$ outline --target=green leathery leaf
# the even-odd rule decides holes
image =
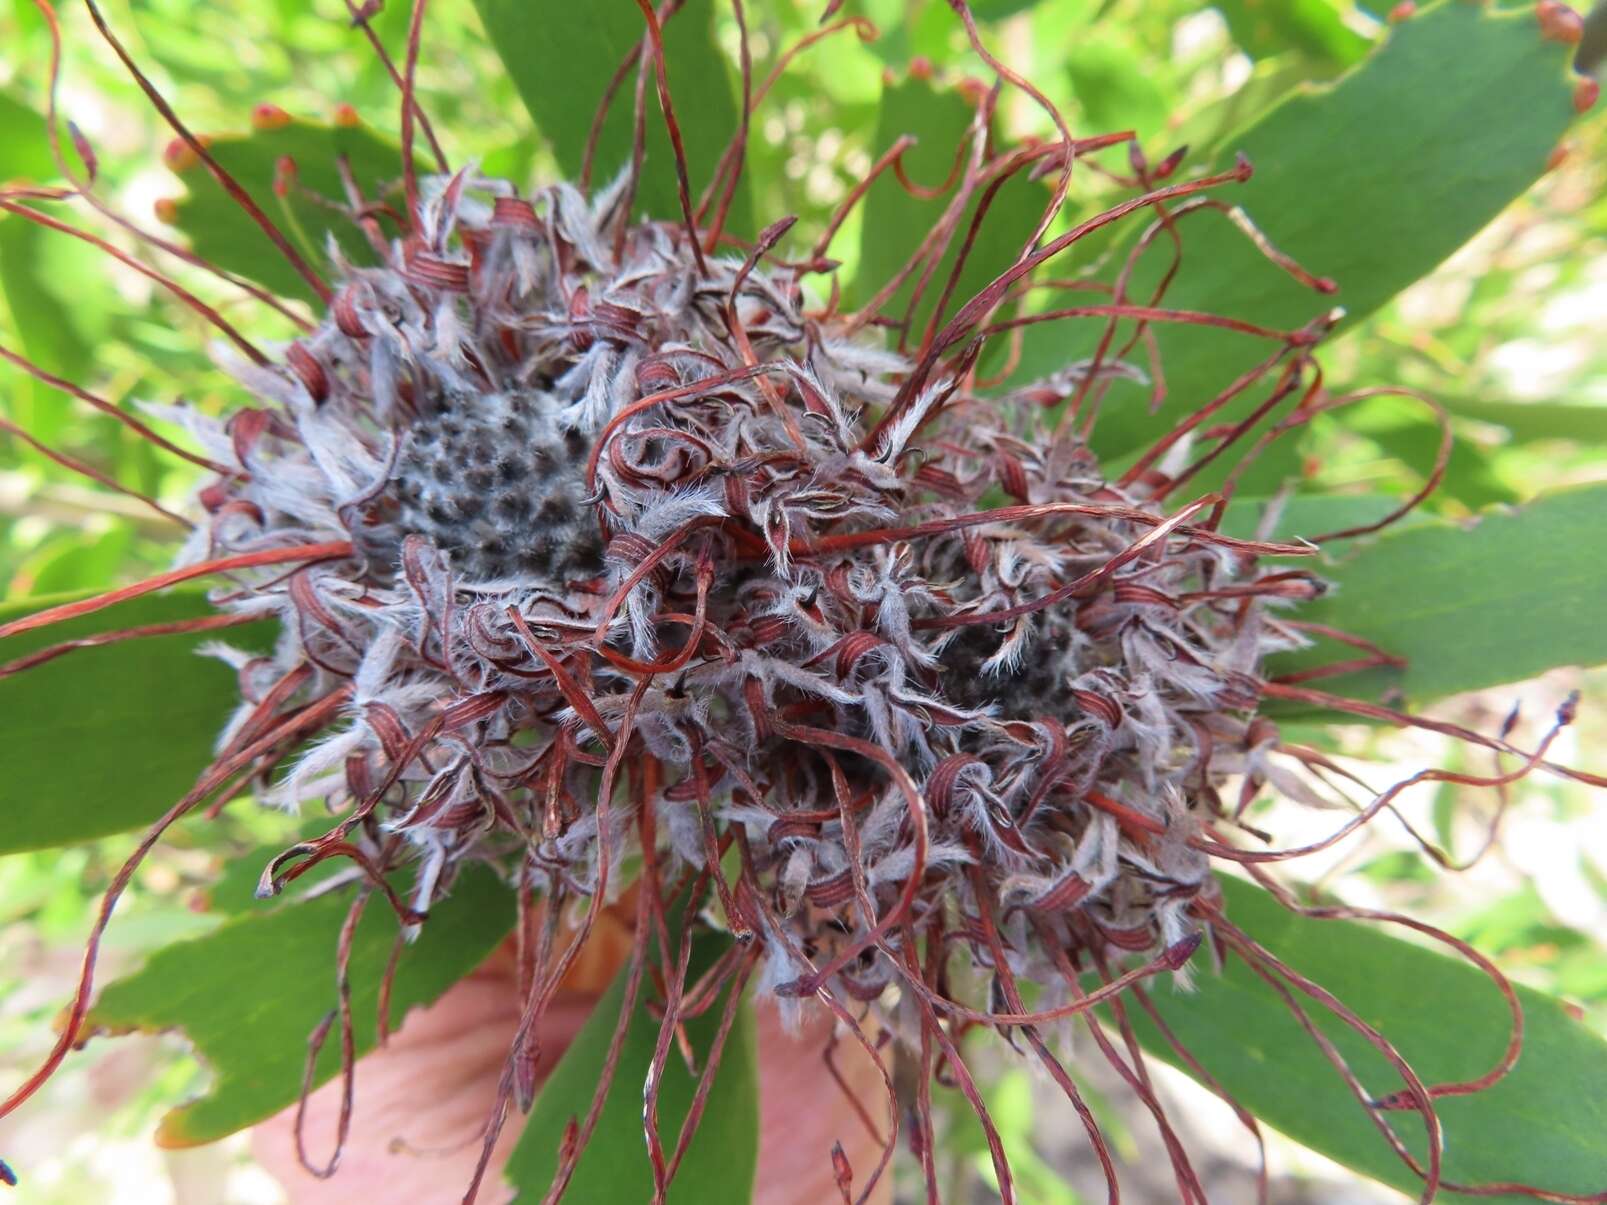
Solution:
[[[1522,402],[1459,397],[1435,394],[1452,416],[1504,428],[1514,444],[1553,439],[1575,441],[1585,444],[1607,444],[1607,405],[1554,402]]]
[[[146,826],[182,797],[210,761],[213,743],[239,700],[235,672],[221,661],[196,655],[197,644],[218,638],[247,648],[266,648],[275,625],[257,623],[213,632],[146,637],[76,651],[0,680],[0,764],[7,770],[0,780],[0,853],[70,844]],[[51,645],[99,633],[197,618],[215,613],[200,590],[178,590],[132,600],[93,614],[0,640],[0,662],[8,662]],[[0,623],[70,600],[74,596],[25,600],[0,606]]]
[[[669,1202],[748,1202],[751,1198],[757,1165],[759,1115],[757,1057],[751,1004],[743,1002],[729,1037],[702,1118],[668,1194]],[[643,1090],[660,1027],[638,999],[597,1127],[578,1163],[565,1198],[578,1201],[647,1201],[653,1198],[653,1180],[643,1129]],[[559,1151],[571,1119],[582,1120],[590,1108],[619,1016],[629,969],[622,969],[541,1089],[505,1171],[521,1202],[541,1200],[557,1170]],[[673,1046],[659,1086],[658,1125],[667,1155],[674,1147],[697,1084],[681,1055]],[[711,1045],[725,999],[721,999],[684,1026],[700,1069]],[[732,937],[710,931],[695,938],[688,973],[689,985],[710,968]],[[645,977],[643,995],[651,993],[651,977]]]
[[[336,211],[348,205],[339,166],[342,156],[367,201],[396,200],[403,173],[399,147],[361,123],[322,123],[279,116],[260,121],[249,133],[216,136],[206,148],[237,181],[315,270],[328,275],[327,239],[332,235],[345,255],[359,265],[376,263],[376,255],[359,228]],[[312,290],[247,213],[228,194],[202,162],[180,154],[186,195],[174,202],[171,222],[187,235],[193,252],[215,265],[255,281],[282,296],[312,300]],[[294,183],[283,197],[275,190],[282,160],[294,164]]]
[[[475,7],[520,96],[568,179],[579,179],[592,124],[611,77],[647,36],[643,15],[633,0],[600,0],[582,5],[566,0],[475,0]],[[662,27],[668,83],[685,150],[693,204],[712,177],[717,164],[738,127],[740,111],[728,62],[713,36],[714,0],[690,0]],[[680,216],[675,161],[652,77],[645,93],[646,154],[637,196],[638,209],[651,218],[675,222]],[[591,180],[593,189],[604,186],[629,164],[631,152],[635,71],[631,72],[615,97],[599,135]],[[736,191],[726,229],[742,237],[755,232],[749,191],[744,182]]]
[[[89,358],[90,351],[74,317],[51,286],[45,255],[47,239],[64,239],[17,214],[0,213],[0,311],[6,315],[5,340],[49,372],[66,373]],[[0,183],[19,181],[45,184],[59,179],[44,115],[9,92],[0,91]],[[68,421],[68,403],[59,393],[7,365],[0,369],[0,379],[8,382],[11,417],[38,439],[54,445]],[[62,206],[35,200],[29,206],[70,221],[73,216]],[[38,455],[18,444],[19,453],[27,459]],[[64,149],[68,155],[76,155],[64,138]]]
[[[1333,0],[1216,0],[1214,5],[1223,15],[1235,42],[1250,56],[1257,59],[1291,50],[1298,51],[1316,60],[1348,65],[1365,55],[1371,40],[1354,28],[1354,6]]]
[[[0,213],[0,301],[8,321],[1,328],[7,337],[3,340],[44,370],[63,375],[92,358],[92,354],[70,312],[47,282],[48,274],[44,265],[45,239],[60,237],[18,215]],[[14,383],[8,391],[9,415],[25,430],[48,445],[58,443],[71,421],[71,406],[64,394],[6,364],[0,371]],[[13,443],[26,458],[38,455],[17,441]]]
[[[1232,92],[1188,113],[1167,135],[1171,146],[1189,146],[1193,155],[1206,159],[1216,159],[1222,147],[1299,85],[1331,79],[1340,70],[1329,65],[1317,63],[1298,53],[1288,53],[1257,61],[1247,79]]]
[[[1143,55],[1125,39],[1111,30],[1093,30],[1072,42],[1065,50],[1066,68],[1088,129],[1106,130],[1133,129],[1141,143],[1165,127],[1172,110],[1173,97],[1145,66]]]
[[[1494,504],[1517,502],[1522,495],[1499,476],[1488,452],[1467,438],[1456,438],[1434,496],[1436,500],[1452,499],[1475,511]],[[1410,468],[1415,475],[1423,477],[1435,462],[1441,439],[1441,431],[1437,423],[1409,420],[1396,423],[1371,424],[1351,429],[1373,442],[1384,455]]]
[[[1380,494],[1295,494],[1276,501],[1267,498],[1235,497],[1226,510],[1221,526],[1222,533],[1241,539],[1263,538],[1261,525],[1273,506],[1277,512],[1264,538],[1284,542],[1349,528],[1363,526],[1383,520],[1401,504],[1398,498]],[[1400,521],[1407,524],[1430,521],[1418,511]]]
[[[959,90],[915,73],[884,87],[873,143],[874,153],[881,154],[906,134],[918,140],[902,156],[906,174],[917,186],[934,189],[950,177],[957,155],[969,154],[968,134],[976,107]],[[844,293],[850,307],[866,304],[906,264],[952,200],[954,186],[937,198],[925,199],[909,194],[890,171],[874,182],[865,199],[857,268]],[[1001,186],[984,216],[945,313],[950,315],[1014,261],[1050,198],[1047,189],[1018,174]],[[915,346],[942,293],[980,200],[980,196],[972,198],[959,220],[948,250],[928,281],[913,314],[908,339]],[[890,319],[902,321],[920,279],[920,270],[913,272],[880,311]]]
[[[1222,215],[1205,212],[1181,222],[1183,269],[1164,298],[1167,306],[1213,312],[1289,330],[1343,305],[1343,332],[1444,260],[1536,180],[1573,115],[1566,69],[1567,47],[1543,39],[1533,14],[1444,0],[1395,27],[1377,50],[1334,83],[1300,88],[1222,146],[1217,166],[1227,167],[1239,151],[1255,166],[1252,180],[1217,190],[1218,200],[1242,206],[1276,246],[1312,272],[1336,280],[1340,293],[1327,297],[1304,287],[1268,261]],[[1204,328],[1162,323],[1155,328],[1168,387],[1167,402],[1155,418],[1146,413],[1140,390],[1128,390],[1105,407],[1094,435],[1096,450],[1109,457],[1146,444],[1165,427],[1206,402],[1272,350],[1269,342]],[[1097,324],[1030,327],[1016,380],[1032,380],[1088,353],[1099,336]],[[1135,271],[1132,296],[1145,298],[1171,259],[1161,239]],[[1213,420],[1227,423],[1247,412],[1261,396],[1253,390]],[[1069,294],[1052,305],[1074,305],[1086,296]]]
[[[1392,1042],[1428,1085],[1475,1078],[1495,1065],[1509,1037],[1510,1015],[1494,985],[1472,965],[1365,923],[1305,918],[1287,911],[1261,888],[1239,880],[1222,878],[1227,918],[1296,971],[1324,987]],[[1595,1193],[1607,1182],[1607,1094],[1607,1044],[1551,997],[1521,986],[1516,989],[1524,1011],[1525,1041],[1516,1069],[1486,1091],[1436,1101],[1445,1132],[1444,1178],[1469,1184],[1516,1181],[1563,1193]],[[1330,1158],[1415,1196],[1423,1185],[1394,1155],[1336,1072],[1278,997],[1235,955],[1220,974],[1201,972],[1192,993],[1159,983],[1149,989],[1159,1013],[1183,1044],[1238,1102],[1265,1123]],[[1374,1049],[1313,1001],[1297,996],[1373,1095],[1382,1097],[1403,1087],[1400,1078]],[[1146,1050],[1189,1071],[1144,1012],[1129,1002],[1125,1008]],[[1415,1112],[1385,1114],[1418,1157],[1424,1154],[1423,1125]],[[1472,1197],[1442,1190],[1439,1201],[1497,1201],[1513,1205],[1525,1196]]]
[[[207,1093],[169,1113],[160,1124],[159,1139],[166,1146],[184,1146],[212,1141],[268,1118],[298,1100],[310,1035],[337,1002],[336,955],[339,933],[353,899],[348,892],[336,892],[257,914],[240,915],[203,937],[171,945],[155,953],[141,970],[106,987],[88,1016],[89,1031],[182,1031],[214,1074]],[[390,997],[392,1027],[402,1028],[407,1010],[436,1000],[488,956],[512,927],[513,895],[488,867],[471,864],[432,910],[417,940],[403,947]],[[356,1048],[360,1056],[376,1046],[379,989],[398,934],[398,920],[382,895],[371,894],[356,930],[349,967]],[[338,1027],[326,1042],[315,1065],[314,1084],[332,1079],[340,1070]]]
[[[1556,491],[1519,506],[1487,512],[1467,523],[1427,522],[1352,542],[1328,563],[1311,566],[1338,588],[1300,610],[1300,618],[1342,629],[1410,659],[1405,670],[1374,670],[1314,684],[1353,697],[1375,698],[1397,691],[1413,704],[1450,694],[1521,680],[1559,666],[1607,662],[1607,624],[1601,623],[1600,603],[1607,593],[1607,484]],[[1273,675],[1357,654],[1324,642],[1314,649],[1273,659],[1268,670]]]
[[[1033,7],[1040,0],[972,0],[969,6],[976,19],[984,21],[989,20],[1002,20]]]
[[[36,183],[43,183],[54,178],[57,172],[49,141],[46,122],[42,114],[8,92],[0,90],[0,130],[6,131],[6,137],[0,141],[0,182],[26,180]]]

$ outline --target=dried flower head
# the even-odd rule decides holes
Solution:
[[[1253,449],[1346,400],[1326,394],[1311,353],[1332,320],[1284,332],[1129,298],[1124,286],[1077,312],[1003,319],[1037,267],[1099,226],[1151,210],[1135,258],[1177,220],[1168,203],[1226,211],[1279,267],[1328,292],[1207,191],[1248,176],[1249,166],[1169,185],[1181,162],[1132,160],[1132,199],[1052,239],[1044,236],[1079,156],[1120,138],[994,149],[987,135],[997,91],[982,95],[962,196],[991,200],[990,183],[1033,170],[1056,181],[1016,263],[976,296],[949,307],[957,266],[931,324],[889,348],[870,312],[844,313],[823,287],[832,230],[797,263],[774,254],[788,219],[733,253],[706,205],[673,221],[632,217],[633,172],[591,195],[562,182],[529,194],[470,169],[406,180],[406,228],[391,238],[349,197],[378,266],[336,260],[330,285],[287,248],[328,302],[316,325],[271,355],[238,336],[218,357],[253,400],[220,420],[175,407],[213,473],[172,580],[228,572],[212,599],[223,616],[279,620],[271,656],[213,647],[239,670],[242,698],[206,775],[151,836],[214,792],[256,784],[264,801],[287,808],[322,800],[338,819],[263,871],[268,895],[328,858],[352,858],[377,886],[401,863],[417,862],[412,899],[392,903],[415,930],[468,861],[491,863],[521,892],[520,930],[537,956],[510,1068],[526,1066],[541,1013],[580,942],[559,953],[536,930],[572,900],[587,901],[581,935],[633,869],[641,881],[638,947],[688,885],[702,922],[733,937],[718,976],[797,1006],[820,999],[864,1044],[870,1016],[931,1072],[940,1053],[974,1099],[952,1032],[972,1022],[1020,1035],[1074,1101],[1078,1091],[1040,1031],[1165,970],[1182,973],[1201,941],[1291,975],[1223,915],[1213,861],[1259,865],[1328,847],[1391,804],[1387,791],[1317,844],[1243,850],[1244,808],[1266,783],[1297,800],[1324,801],[1302,770],[1321,755],[1285,745],[1259,706],[1269,695],[1361,707],[1264,674],[1265,657],[1307,641],[1297,608],[1325,588],[1316,574],[1270,558],[1308,557],[1316,545],[1232,538],[1219,529],[1228,492],[1190,494],[1190,480],[1282,402],[1291,410]],[[1152,380],[1145,330],[1179,321],[1267,341],[1267,360],[1117,472],[1091,452],[1087,435],[1112,380]],[[1070,317],[1104,325],[1097,355],[1005,391],[980,371],[982,346],[1033,321]],[[957,233],[963,205],[951,208],[909,271],[930,276]],[[1213,430],[1210,417],[1252,384],[1268,390],[1251,421]],[[652,70],[675,137],[656,24],[649,12]],[[1400,1102],[1433,1121],[1432,1090],[1412,1078]],[[486,1134],[488,1153],[509,1100],[531,1087],[513,1073]],[[862,1194],[883,1172],[848,1169]],[[1043,989],[1029,1010],[1020,983]]]

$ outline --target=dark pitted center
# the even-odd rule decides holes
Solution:
[[[1069,696],[1063,649],[1044,639],[1044,622],[1040,619],[1033,625],[1040,630],[1014,666],[985,668],[986,662],[998,652],[1004,635],[989,625],[966,626],[942,651],[941,690],[951,702],[974,709],[997,703],[1006,715],[1017,716],[1059,713]]]
[[[412,425],[399,458],[394,484],[403,530],[425,536],[446,554],[455,571],[470,581],[525,580],[557,585],[600,572],[602,549],[596,519],[586,502],[585,467],[592,441],[559,421],[560,402],[540,391],[451,397]]]

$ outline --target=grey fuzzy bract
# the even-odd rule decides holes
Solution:
[[[184,552],[187,560],[349,538],[352,558],[245,572],[214,597],[222,607],[279,617],[282,633],[271,657],[214,649],[238,665],[244,696],[226,742],[289,674],[308,698],[351,683],[346,714],[265,795],[286,808],[327,798],[359,845],[400,833],[422,863],[414,906],[425,912],[465,858],[490,861],[513,881],[584,895],[598,882],[602,726],[665,768],[650,804],[664,869],[697,865],[739,828],[766,989],[783,993],[837,955],[832,983],[858,1000],[878,999],[903,973],[890,952],[931,923],[964,933],[980,884],[1023,976],[1053,983],[1066,950],[1153,951],[1174,947],[1200,927],[1190,905],[1214,888],[1197,842],[1228,774],[1264,778],[1271,726],[1254,718],[1262,657],[1299,642],[1258,596],[1229,589],[1258,575],[1253,555],[1207,528],[1173,525],[1144,482],[1116,487],[1081,441],[1053,435],[1044,402],[1067,397],[1085,370],[1075,364],[1029,390],[985,398],[940,375],[873,446],[868,418],[894,398],[907,364],[837,318],[815,315],[794,270],[716,258],[699,278],[679,225],[623,222],[617,190],[589,199],[563,185],[524,201],[497,180],[434,180],[420,227],[431,236],[377,268],[346,265],[330,313],[278,368],[227,365],[261,403],[218,424],[189,416],[209,455],[240,470],[202,493],[211,517]],[[616,863],[636,852],[638,799],[611,805],[608,847]],[[902,921],[873,935],[867,904]],[[918,787],[915,803],[887,770],[892,762]],[[993,957],[975,934],[965,938],[980,966]],[[822,730],[844,739],[831,749],[806,734]]]

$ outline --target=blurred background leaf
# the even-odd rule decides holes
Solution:
[[[640,10],[632,3],[575,4],[562,0],[475,0],[475,5],[501,59],[566,178],[579,179],[603,89],[640,45],[644,27]],[[728,59],[714,40],[714,0],[690,0],[663,25],[665,63],[696,205],[700,186],[709,181],[737,125],[739,111]],[[637,199],[639,210],[666,219],[680,215],[673,151],[655,91],[650,84],[645,100],[646,157]],[[596,138],[591,184],[599,189],[611,183],[631,159],[634,84],[627,83],[618,93]],[[756,231],[745,186],[734,197],[728,230],[749,237]]]
[[[24,672],[0,679],[0,707],[7,719],[0,727],[0,763],[7,767],[0,788],[6,823],[0,827],[0,853],[69,844],[150,824],[183,796],[210,758],[222,718],[231,714],[239,699],[237,675],[226,663],[195,653],[202,642],[219,637],[258,650],[271,644],[274,625],[266,623],[195,635],[162,635],[77,650]],[[213,613],[200,590],[179,590],[138,599],[101,612],[6,639],[1,646],[8,661],[68,641],[131,627],[179,622]],[[0,604],[0,624],[63,600]],[[111,574],[119,560],[113,547],[108,562],[85,571]]]
[[[757,1054],[751,1005],[743,1004],[729,1034],[704,1113],[668,1195],[669,1202],[746,1201],[751,1197],[758,1155],[759,1115]],[[625,995],[629,967],[622,969],[540,1090],[504,1173],[522,1201],[540,1201],[554,1178],[569,1127],[585,1120],[601,1079]],[[648,1082],[659,1030],[645,1010],[639,1008],[632,1014],[595,1133],[576,1166],[567,1192],[574,1201],[649,1201],[655,1192],[652,1171],[642,1133],[642,1086]],[[658,1084],[658,1126],[667,1156],[673,1152],[698,1084],[685,1057],[673,1047]],[[693,1067],[704,1069],[730,987],[709,1007],[684,1025]],[[695,984],[726,948],[730,938],[717,932],[695,938],[686,983]],[[648,952],[651,967],[665,964],[655,942]],[[671,942],[679,940],[679,927],[671,930]]]
[[[104,988],[86,1022],[90,1031],[182,1030],[215,1077],[207,1093],[165,1116],[158,1136],[167,1145],[181,1146],[209,1142],[265,1119],[299,1099],[310,1036],[338,1001],[334,968],[339,935],[352,901],[348,893],[333,893],[236,918],[204,936],[170,945],[152,955],[141,970]],[[399,1027],[407,1009],[432,1002],[486,958],[510,929],[513,913],[511,893],[488,867],[470,865],[459,878],[450,895],[434,907],[416,942],[402,945],[390,997],[389,1025]],[[368,900],[354,937],[349,965],[355,1046],[360,1056],[377,1042],[379,991],[399,935],[397,917],[377,893]],[[319,1054],[313,1082],[320,1085],[340,1072],[340,1034],[337,1026]]]
[[[1512,511],[1488,513],[1469,524],[1423,523],[1344,549],[1320,571],[1337,589],[1302,610],[1301,619],[1338,628],[1409,658],[1405,671],[1381,670],[1314,683],[1321,688],[1375,699],[1382,693],[1399,694],[1415,707],[1444,696],[1526,679],[1558,666],[1598,664],[1607,660],[1607,626],[1600,622],[1599,601],[1607,595],[1607,560],[1589,550],[1607,547],[1607,485],[1549,493]],[[1335,646],[1319,643],[1316,649],[1273,661],[1274,674],[1335,659]]]
[[[1496,1064],[1506,1044],[1512,1018],[1491,982],[1469,964],[1389,935],[1376,925],[1297,917],[1252,884],[1222,878],[1227,918],[1293,969],[1332,992],[1365,1023],[1384,1033],[1429,1085],[1477,1078]],[[1318,1151],[1412,1195],[1423,1183],[1395,1156],[1331,1065],[1274,991],[1239,958],[1230,956],[1221,975],[1200,975],[1192,993],[1158,983],[1148,993],[1165,1024],[1221,1085],[1257,1117]],[[1436,1101],[1446,1132],[1444,1176],[1464,1184],[1527,1183],[1558,1193],[1588,1194],[1607,1179],[1607,1155],[1598,1138],[1607,1126],[1607,1102],[1593,1086],[1607,1075],[1607,1043],[1541,993],[1519,988],[1526,1032],[1518,1067],[1487,1092]],[[1370,1093],[1381,1098],[1404,1086],[1378,1050],[1319,1004],[1296,995]],[[1125,1009],[1147,1050],[1164,1061],[1187,1064],[1140,1007]],[[1395,1131],[1420,1160],[1425,1154],[1422,1122],[1405,1109],[1389,1115]],[[1444,1192],[1447,1201],[1498,1200],[1511,1205],[1531,1198],[1518,1195],[1476,1196]]]

